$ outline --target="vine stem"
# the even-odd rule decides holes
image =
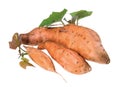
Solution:
[[[24,49],[20,48],[22,47],[20,46],[19,45],[18,50],[20,57],[25,57],[23,56],[27,54],[27,53]],[[23,51],[23,52],[22,53],[22,51]]]
[[[61,20],[62,25],[65,26],[64,22]]]
[[[25,50],[20,47],[19,49],[25,52],[27,52]]]
[[[78,25],[78,19],[76,19],[76,25]]]

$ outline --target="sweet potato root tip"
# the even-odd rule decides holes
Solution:
[[[110,59],[108,55],[106,54],[102,54],[104,55],[101,55],[103,59],[104,60],[101,59],[102,62],[103,60],[104,64],[109,64],[110,63]]]

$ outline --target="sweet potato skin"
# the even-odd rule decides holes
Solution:
[[[71,49],[77,52],[83,57],[88,60],[89,60],[100,63],[104,64],[108,64],[110,61],[109,57],[104,48],[102,45],[101,41],[97,33],[94,31],[90,29],[85,27],[79,26],[72,24],[68,24],[70,25],[66,25],[63,27],[54,28],[50,29],[46,28],[39,27],[41,28],[36,28],[30,32],[26,34],[22,34],[20,35],[22,43],[25,44],[29,44],[36,45],[40,43],[40,42],[44,42],[50,40],[48,41],[53,41],[57,43],[59,43],[63,45],[67,48]]]
[[[27,52],[31,59],[37,64],[46,70],[54,72],[56,72],[55,69],[54,65],[52,61],[49,57],[50,56],[46,56],[48,55],[46,54],[40,50],[32,47],[26,47]]]
[[[90,65],[77,53],[74,51],[64,47],[61,45],[57,43],[51,41],[47,41],[44,43],[39,44],[38,48],[40,49],[43,48],[41,49],[45,48],[49,53],[55,61],[56,61],[66,70],[74,74],[81,74],[89,72],[91,69]]]

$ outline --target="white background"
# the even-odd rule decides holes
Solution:
[[[1,41],[0,48],[0,87],[120,87],[120,54],[120,38],[119,40],[120,34],[120,15],[119,4],[119,0],[0,0],[0,43]],[[100,36],[104,47],[108,53],[110,57],[111,61],[111,63],[107,65],[98,64],[98,63],[89,62],[92,68],[92,71],[86,74],[82,75],[75,75],[70,73],[66,71],[60,66],[55,62],[55,65],[58,72],[67,80],[68,84],[66,84],[62,78],[58,75],[54,73],[45,70],[36,65],[35,64],[36,68],[32,68],[30,67],[25,70],[19,66],[18,51],[9,49],[9,47],[8,42],[11,40],[12,36],[15,32],[24,33],[29,31],[38,26],[43,19],[48,17],[51,12],[54,11],[60,11],[64,9],[64,8],[68,9],[68,13],[75,11],[81,10],[83,9],[93,11],[93,12],[92,16],[82,19],[81,20],[80,25],[82,25],[91,28],[97,32]]]

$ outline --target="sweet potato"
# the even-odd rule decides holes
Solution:
[[[70,72],[74,74],[81,74],[89,72],[91,69],[91,68],[88,64],[79,54],[74,51],[64,47],[61,45],[54,42],[48,41],[47,41],[44,43],[39,44],[38,48],[40,49],[43,48],[47,49],[47,50],[54,60],[55,60],[65,69]]]
[[[55,69],[54,65],[52,61],[49,57],[50,56],[48,56],[43,52],[42,51],[32,47],[25,47],[27,51],[28,54],[33,61],[40,66],[46,70],[53,71],[51,72],[56,72]]]
[[[50,28],[41,27],[33,29],[31,32],[24,34],[22,34],[20,35],[21,41],[23,44],[29,44],[36,45],[40,43],[40,42],[44,42],[50,40],[48,41],[53,41],[57,43],[59,43],[66,47],[67,48],[71,49],[77,52],[83,57],[88,60],[89,60],[100,63],[104,64],[108,64],[110,61],[109,57],[104,48],[102,45],[101,41],[97,33],[94,31],[88,28],[82,26],[78,26],[73,24],[68,24],[70,25],[66,25],[63,27],[52,28],[48,29]]]

